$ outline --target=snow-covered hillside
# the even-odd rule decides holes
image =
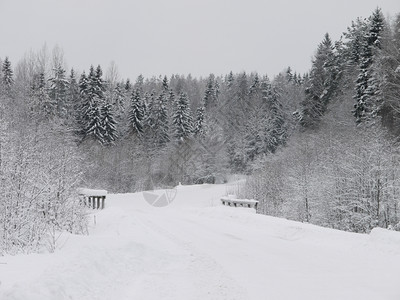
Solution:
[[[63,234],[59,240],[59,249],[53,254],[24,255],[0,257],[0,300],[93,299],[185,299],[303,299],[400,300],[400,233],[377,229],[369,235],[348,233],[256,214],[252,209],[225,207],[220,205],[219,197],[226,194],[226,185],[203,185],[198,186],[178,186],[175,200],[167,207],[152,207],[144,200],[142,193],[111,195],[107,196],[106,209],[91,215],[90,236],[76,236]]]

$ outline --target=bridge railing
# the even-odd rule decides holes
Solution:
[[[103,209],[105,208],[105,204],[106,196],[108,192],[105,190],[98,190],[83,188],[79,188],[77,191],[82,203],[83,204],[88,207],[94,209]]]
[[[223,205],[237,207],[241,207],[252,208],[257,209],[257,206],[259,201],[252,199],[237,199],[234,196],[230,195],[231,196],[227,196],[221,197],[221,201]]]

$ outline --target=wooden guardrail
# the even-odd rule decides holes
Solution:
[[[77,191],[82,203],[86,206],[93,209],[103,209],[105,208],[105,204],[106,196],[108,192],[105,190],[98,190],[83,188],[79,188]]]
[[[244,207],[257,209],[257,206],[259,201],[252,199],[236,199],[236,197],[229,195],[230,196],[222,197],[221,200],[222,204],[227,206],[240,207]]]

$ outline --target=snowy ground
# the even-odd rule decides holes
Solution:
[[[93,299],[185,299],[319,299],[347,299],[400,300],[400,233],[377,229],[369,235],[352,234],[255,214],[252,209],[224,207],[220,205],[219,198],[226,193],[226,185],[204,185],[197,186],[179,187],[175,200],[169,207],[159,208],[150,206],[143,198],[142,194],[109,195],[106,202],[107,208],[91,216],[90,236],[76,236],[64,234],[60,239],[59,250],[54,254],[25,255],[0,257],[0,300]]]

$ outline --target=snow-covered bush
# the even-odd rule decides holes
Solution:
[[[30,127],[19,128],[15,130],[9,129],[2,140],[1,154],[4,159],[1,166],[0,227],[0,253],[13,253],[38,251],[41,247],[51,245],[50,250],[54,250],[55,244],[55,236],[61,232],[66,231],[79,234],[86,233],[86,226],[87,222],[84,208],[80,204],[75,190],[81,179],[81,158],[71,137],[65,130],[63,126],[53,121]]]
[[[268,157],[258,163],[259,167],[247,181],[245,190],[247,198],[253,198],[260,201],[258,209],[260,213],[288,218],[349,231],[360,232],[368,232],[375,227],[396,227],[400,218],[398,196],[400,184],[400,176],[398,163],[400,154],[396,145],[389,142],[385,137],[385,132],[377,127],[373,128],[361,128],[341,127],[333,132],[328,129],[323,130],[318,133],[306,133],[292,139],[288,146],[279,153]]]

